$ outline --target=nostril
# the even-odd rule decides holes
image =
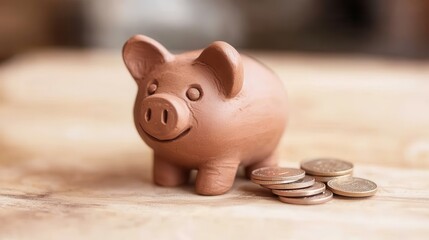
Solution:
[[[160,119],[162,119],[162,123],[166,125],[168,121],[168,111],[167,110],[163,110],[162,114],[162,118]]]
[[[151,119],[151,110],[152,109],[148,108],[145,114],[145,118],[146,122],[149,122]]]

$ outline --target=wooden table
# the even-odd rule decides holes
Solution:
[[[120,52],[51,50],[20,56],[0,66],[0,239],[120,239],[173,239],[313,239],[317,238],[356,239],[425,239],[429,234],[429,63],[354,56],[338,56],[256,53],[254,55],[273,68],[284,80],[290,96],[291,116],[290,126],[280,146],[281,166],[297,166],[300,160],[313,157],[330,156],[346,159],[355,163],[355,175],[370,179],[378,183],[379,190],[376,196],[366,199],[337,198],[323,205],[307,206],[282,204],[266,190],[251,183],[239,174],[232,190],[223,196],[205,197],[194,194],[192,185],[178,188],[165,188],[154,186],[151,181],[151,152],[142,142],[134,129],[131,114],[136,87],[121,61]]]

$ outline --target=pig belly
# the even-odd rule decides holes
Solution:
[[[281,139],[287,124],[287,96],[285,88],[282,82],[272,71],[253,59],[243,56],[245,75],[246,78],[244,82],[243,91],[246,95],[241,105],[248,107],[242,108],[240,114],[244,115],[242,119],[234,125],[240,129],[241,134],[237,140],[243,143],[240,149],[241,163],[244,167],[265,160],[273,155]]]

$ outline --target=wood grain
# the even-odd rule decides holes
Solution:
[[[192,184],[179,188],[160,188],[151,183],[151,152],[141,141],[133,127],[131,113],[136,87],[122,64],[119,52],[88,51],[82,52],[56,50],[24,55],[0,66],[0,239],[74,239],[83,237],[90,239],[146,238],[167,239],[236,238],[307,239],[321,238],[424,239],[429,233],[429,63],[346,56],[321,56],[256,53],[254,55],[278,72],[287,85],[290,99],[291,119],[288,131],[279,148],[283,166],[298,166],[298,161],[310,157],[330,156],[348,159],[356,164],[355,176],[368,178],[379,184],[380,188],[376,196],[368,199],[352,200],[338,197],[326,204],[315,206],[296,206],[281,203],[266,190],[251,183],[239,175],[232,191],[223,196],[203,197],[194,194]]]

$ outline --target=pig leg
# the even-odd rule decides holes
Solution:
[[[190,170],[184,169],[183,168],[170,163],[160,157],[155,155],[154,162],[153,174],[154,182],[158,185],[162,186],[171,187],[185,184],[189,180]]]
[[[278,155],[277,153],[273,153],[268,157],[262,160],[250,165],[245,168],[246,176],[246,177],[250,179],[251,175],[251,172],[256,169],[264,167],[268,167],[277,166],[278,164]]]
[[[200,167],[196,179],[196,193],[203,195],[220,195],[228,191],[232,186],[235,178],[239,163],[239,161],[233,160],[229,160],[225,161],[221,161],[209,162]]]

